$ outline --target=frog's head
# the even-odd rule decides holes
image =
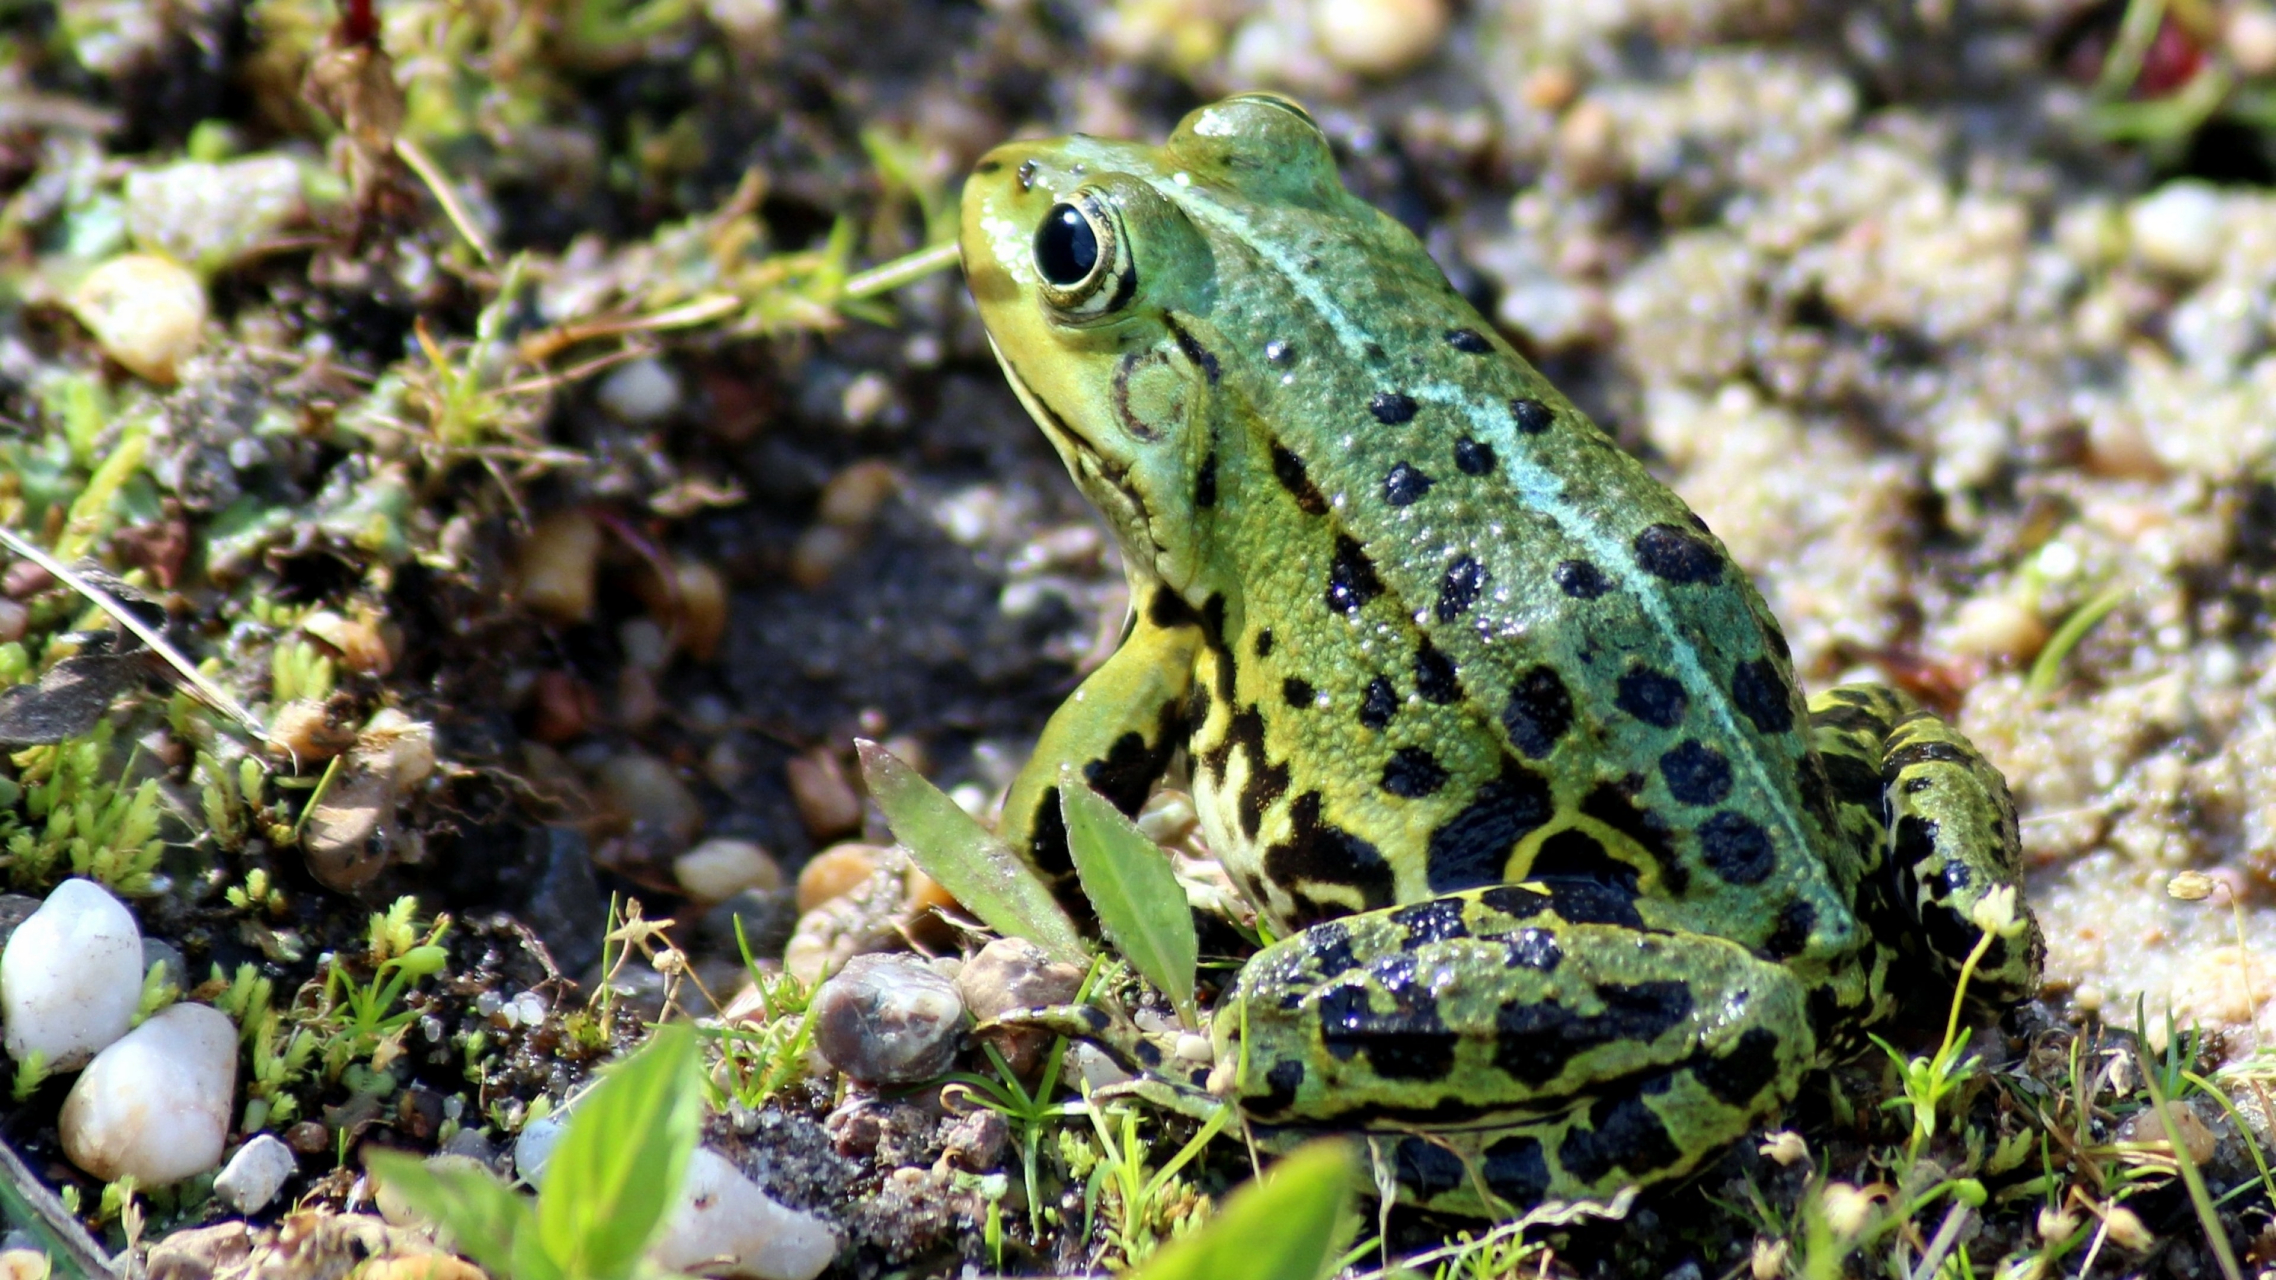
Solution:
[[[1305,201],[1322,178],[1340,194],[1324,139],[1301,107],[1268,95],[1244,95],[1190,113],[1166,147],[1077,136],[1006,144],[980,160],[962,196],[961,252],[969,285],[1008,379],[1083,489],[1119,532],[1132,572],[1189,587],[1206,557],[1218,425],[1230,402],[1218,353],[1228,349],[1213,323],[1222,287],[1216,231],[1187,211],[1198,187],[1241,202]]]

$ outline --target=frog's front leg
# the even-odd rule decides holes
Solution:
[[[1519,1207],[1549,1199],[1606,1201],[1626,1187],[1680,1177],[1790,1101],[1817,1053],[1803,985],[1791,972],[1723,938],[1646,929],[1627,896],[1594,881],[1548,881],[1486,888],[1317,924],[1253,957],[1215,1019],[1220,1059],[1238,1063],[1241,1106],[1271,1145],[1311,1130],[1380,1133],[1406,1200],[1440,1210],[1478,1214],[1497,1208],[1480,1191]]]
[[[1134,815],[1187,736],[1185,705],[1203,635],[1197,618],[1176,595],[1157,583],[1136,587],[1132,629],[1109,660],[1090,675],[1049,719],[1034,753],[1008,790],[997,833],[1056,883],[1064,885],[1071,866],[1057,786],[1062,765],[1073,765],[1092,787],[1126,813]]]
[[[2012,889],[2022,934],[1990,941],[1971,978],[1970,996],[1999,1008],[2028,998],[2037,992],[2045,942],[2022,897],[2022,860],[2016,815],[2003,777],[1959,731],[1896,689],[1860,684],[1836,687],[1811,700],[1812,737],[1827,771],[1843,824],[1862,853],[1867,918],[1884,934],[1899,928],[1910,935],[1883,939],[1898,954],[1926,952],[1943,981],[1943,998],[1984,933],[1973,919],[1978,904],[1996,889]],[[1875,892],[1885,892],[1901,920],[1875,919],[1869,904]]]

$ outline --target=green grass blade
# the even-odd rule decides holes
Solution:
[[[1353,1187],[1354,1163],[1348,1143],[1332,1140],[1306,1145],[1231,1197],[1216,1217],[1191,1234],[1166,1247],[1132,1276],[1137,1280],[1320,1280],[1337,1253],[1339,1232],[1337,1226]]]
[[[658,1027],[646,1048],[612,1069],[572,1113],[561,1141],[547,1163],[537,1209],[538,1242],[569,1280],[621,1280],[630,1275],[676,1202],[687,1165],[700,1137],[701,1097],[697,1044],[693,1031],[683,1025]]]
[[[537,1274],[517,1269],[517,1238],[526,1241],[535,1222],[529,1204],[498,1178],[473,1168],[432,1169],[417,1157],[401,1152],[374,1150],[368,1156],[370,1171],[420,1213],[447,1233],[455,1247],[493,1275],[513,1275],[518,1280],[555,1280],[560,1274],[549,1259],[540,1259]]]
[[[1078,878],[1106,936],[1139,973],[1171,999],[1190,1027],[1198,1023],[1194,997],[1198,942],[1185,892],[1173,873],[1167,855],[1130,820],[1068,767],[1062,766],[1059,790],[1069,845]]]
[[[978,918],[1005,936],[1025,938],[1058,958],[1082,962],[1089,952],[1074,924],[1044,884],[1014,852],[912,768],[873,742],[856,740],[868,792],[878,802],[896,838],[908,849],[912,860]]]

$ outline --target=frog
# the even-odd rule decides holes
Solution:
[[[1279,1150],[1318,1133],[1364,1134],[1402,1202],[1477,1217],[1556,1202],[1601,1203],[1686,1176],[1783,1112],[1805,1083],[1909,1009],[1967,1001],[1997,1011],[2036,992],[2045,944],[2026,904],[2016,812],[2001,773],[1954,727],[1895,688],[1858,682],[1803,698],[1788,642],[1759,592],[1701,518],[1548,381],[1463,297],[1410,230],[1346,189],[1322,126],[1289,97],[1243,92],[1190,112],[1160,146],[1081,135],[1006,143],[977,161],[961,196],[960,252],[967,283],[1004,377],[1119,543],[1131,601],[1119,647],[1064,700],[1008,791],[997,830],[1037,874],[1064,888],[1071,866],[1059,792],[1078,779],[1129,814],[1181,759],[1206,842],[1269,936],[1219,998],[1204,1065],[1133,1050],[1095,1004],[1066,1024],[1234,1105],[1260,1144]]]

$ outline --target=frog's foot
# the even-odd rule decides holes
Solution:
[[[1131,1083],[1154,1082],[1168,1089],[1209,1097],[1207,1085],[1212,1065],[1181,1058],[1175,1035],[1145,1031],[1117,1006],[1059,1005],[1011,1010],[983,1024],[981,1029],[998,1026],[1038,1029],[1088,1043],[1101,1050],[1118,1065],[1139,1079]],[[1182,1102],[1173,1108],[1190,1115],[1192,1106]],[[1114,1086],[1119,1091],[1149,1096],[1123,1086]]]
[[[1865,860],[1867,879],[1882,884],[1950,985],[1990,926],[1999,925],[1998,912],[1981,910],[2002,889],[2013,896],[2012,916],[2020,931],[1990,939],[1973,972],[1968,995],[1989,1005],[2004,1006],[2030,997],[2038,988],[2044,945],[2037,923],[2022,900],[2022,866],[2017,818],[2003,778],[1960,732],[1898,691],[1874,685],[1848,685],[1827,691],[1810,701],[1813,740],[1827,769],[1844,826],[1871,856]],[[1909,939],[1889,939],[1903,953]]]
[[[1646,928],[1631,898],[1603,882],[1567,879],[1481,889],[1315,925],[1253,957],[1217,1018],[1237,1018],[1242,1109],[1257,1125],[1290,1137],[1302,1132],[1359,1131],[1387,1146],[1403,1199],[1439,1211],[1491,1216],[1494,1198],[1522,1208],[1548,1200],[1608,1202],[1625,1188],[1684,1176],[1781,1108],[1797,1091],[1818,1050],[1808,989],[1789,969],[1727,939]]]

